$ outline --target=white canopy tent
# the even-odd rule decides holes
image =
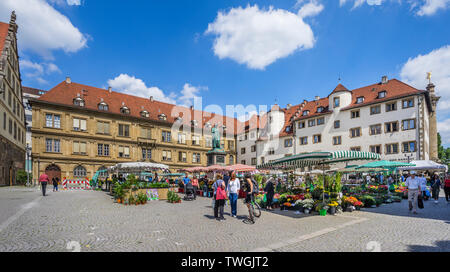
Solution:
[[[169,166],[162,164],[146,162],[132,162],[130,163],[120,163],[113,166],[108,169],[109,172],[124,172],[135,173],[142,172],[146,171],[169,170]]]
[[[433,161],[429,160],[416,160],[418,161],[414,161],[410,162],[416,166],[400,167],[397,169],[403,171],[420,170],[430,170],[443,171],[447,172],[448,171],[448,167],[445,165],[439,164]]]

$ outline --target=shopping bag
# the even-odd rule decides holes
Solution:
[[[267,202],[267,198],[266,194],[264,194],[263,201],[265,204]]]
[[[418,207],[421,209],[425,208],[424,207],[423,198],[420,196],[419,195],[418,202]]]

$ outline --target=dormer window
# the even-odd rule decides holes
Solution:
[[[309,115],[309,111],[308,110],[304,110],[306,111],[303,111],[302,116],[306,116]]]
[[[364,101],[364,97],[362,96],[360,97],[358,97],[356,101],[357,104],[363,103]]]
[[[73,101],[74,105],[82,107],[86,106],[85,105],[85,101],[80,97],[76,97]]]
[[[325,107],[318,107],[317,110],[318,114],[319,113],[323,112],[324,108]]]
[[[98,104],[98,109],[102,111],[108,111],[109,109],[108,105],[104,102],[102,102]]]
[[[161,114],[158,116],[159,120],[167,121],[165,120],[167,120],[167,116],[165,114]]]
[[[122,106],[120,110],[121,113],[124,114],[130,114],[130,109],[126,106]]]
[[[378,93],[378,98],[385,98],[386,96],[386,91],[382,91]]]
[[[291,131],[291,127],[289,126],[287,126],[285,130],[285,131],[289,133]]]
[[[144,110],[140,112],[141,117],[148,118],[149,118],[149,112],[145,110]]]

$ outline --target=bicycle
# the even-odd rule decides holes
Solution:
[[[249,218],[254,224],[255,222],[255,217],[258,218],[261,216],[261,208],[258,203],[255,202],[253,196],[250,202],[245,204],[249,204]],[[245,203],[245,200],[244,201]]]

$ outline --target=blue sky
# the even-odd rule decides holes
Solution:
[[[22,77],[24,86],[49,89],[69,76],[76,82],[99,87],[111,86],[116,90],[144,96],[153,95],[161,100],[188,105],[194,96],[202,96],[204,105],[251,104],[297,104],[306,99],[311,100],[317,95],[323,97],[328,95],[338,83],[339,76],[347,88],[352,89],[378,82],[383,75],[405,81],[420,89],[426,88],[425,71],[432,71],[438,94],[442,96],[438,117],[440,130],[449,146],[450,125],[450,0],[433,0],[426,2],[422,0],[343,0],[239,1],[235,0],[157,1],[39,0],[7,0],[0,2],[0,20],[8,22],[10,10],[15,9],[18,15]],[[46,32],[49,36],[36,35],[41,31]]]

